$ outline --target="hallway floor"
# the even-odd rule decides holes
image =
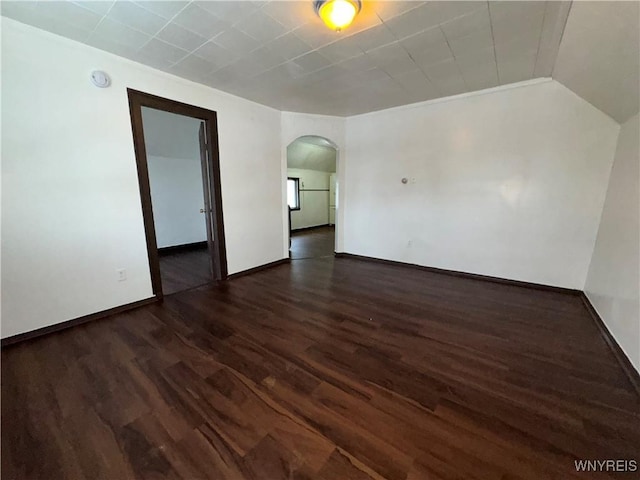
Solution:
[[[290,254],[290,258],[294,260],[310,258],[315,258],[327,256],[333,256],[335,249],[335,226],[324,226],[307,230],[303,230],[298,232],[292,232]]]
[[[201,248],[185,251],[181,251],[169,253],[163,253],[159,257],[163,294],[167,295],[186,290],[212,282],[212,277],[210,263],[209,249],[205,246]]]

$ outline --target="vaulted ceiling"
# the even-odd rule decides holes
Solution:
[[[337,156],[336,149],[325,139],[321,137],[311,136],[304,136],[297,139],[287,147],[287,164],[288,168],[293,168],[319,171],[332,173],[336,171],[336,164]]]
[[[640,97],[640,1],[597,2],[574,2],[566,26],[553,74],[554,78],[621,123],[628,119],[639,111]]]
[[[340,33],[329,31],[315,14],[312,1],[117,1],[1,2],[2,14],[20,21],[248,99],[283,110],[345,116],[502,85],[552,74],[586,99],[621,122],[638,106],[637,80],[638,28],[637,2],[593,2],[539,1],[387,1],[363,0],[362,11],[352,26]]]

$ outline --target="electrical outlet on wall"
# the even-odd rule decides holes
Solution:
[[[127,277],[126,269],[119,269],[115,272],[117,272],[117,278],[119,282],[126,281]]]
[[[412,245],[412,240],[408,240],[407,245],[407,247],[411,247]]]

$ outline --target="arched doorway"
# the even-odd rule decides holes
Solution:
[[[324,137],[313,135],[306,135],[298,138],[287,146],[287,205],[289,212],[289,222],[290,242],[289,255],[292,260],[297,260],[333,256],[335,249],[335,232],[337,205],[337,149],[335,144]]]

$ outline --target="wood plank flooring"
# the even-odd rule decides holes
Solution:
[[[163,293],[166,295],[189,289],[212,282],[212,277],[210,263],[210,255],[207,247],[190,250],[165,253],[159,256],[162,285]]]
[[[315,258],[327,256],[333,256],[335,249],[335,227],[331,226],[325,226],[292,233],[291,239],[290,258],[293,260]]]
[[[576,473],[574,459],[640,459],[640,401],[601,337],[578,297],[348,259],[324,258],[294,262],[217,285],[210,285],[169,296],[165,301],[2,350],[2,479],[21,479],[339,479],[536,479],[638,478],[638,474]]]

